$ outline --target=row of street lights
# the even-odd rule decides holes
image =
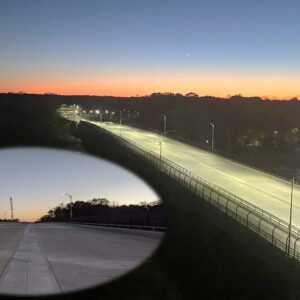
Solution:
[[[287,255],[290,256],[290,251],[292,223],[292,217],[293,199],[294,183],[295,179],[294,175],[292,176],[291,187],[290,209],[289,218],[288,236],[287,251]],[[175,130],[167,131],[167,116],[164,114],[160,114],[163,119],[163,130],[160,136],[159,144],[160,150],[159,155],[161,161],[162,155],[162,137]],[[213,154],[214,150],[214,138],[215,124],[211,122],[210,121],[211,133],[211,151]],[[122,116],[122,110],[120,110],[120,137],[121,135],[122,121],[129,119],[130,118],[123,119]],[[66,195],[70,197],[71,207],[70,214],[71,219],[72,217],[72,196],[66,193],[63,195]],[[102,122],[102,114],[100,110],[96,110],[96,114],[100,114],[100,122]],[[105,112],[110,114],[110,123],[112,116],[116,113],[112,112],[109,112],[106,110]],[[135,111],[136,112],[138,117],[139,117],[139,112]],[[91,114],[94,111],[90,111]]]
[[[211,152],[214,152],[214,137],[215,125],[211,122],[210,121],[210,126],[212,130],[211,133]],[[121,130],[122,122],[126,120],[130,119],[130,118],[129,112],[131,111],[128,111],[127,116],[129,115],[127,118],[123,119],[123,112],[121,109],[119,112],[120,119],[119,117],[120,131],[120,137],[121,135]],[[163,118],[163,135],[166,135],[167,133],[167,117],[165,114],[161,114],[161,115]],[[109,114],[109,118],[110,124],[112,121],[112,116],[116,115],[114,111],[111,111],[105,110],[105,114]],[[101,110],[95,110],[95,114],[99,115],[100,127],[102,122],[102,117],[103,113]],[[134,111],[132,112],[136,113],[136,117],[139,118],[139,113],[138,111]],[[90,110],[90,114],[93,114],[94,112],[93,110]],[[162,136],[160,142],[160,146],[161,148],[162,140]],[[86,111],[83,111],[83,113],[86,113]],[[127,111],[124,109],[123,109],[123,110]]]
[[[102,117],[104,113],[100,110],[91,110],[90,109],[89,114],[93,114],[95,111],[95,114],[99,115],[99,120],[102,124]],[[112,111],[105,110],[105,114],[109,114],[109,121],[112,122],[112,117],[116,114],[114,113],[116,112]],[[125,119],[123,119],[122,118],[122,115],[123,111],[121,109],[119,112],[120,120],[122,119],[124,121]],[[132,118],[131,117],[129,109],[127,113],[127,117],[126,119],[128,119]],[[137,111],[133,111],[134,114],[135,112],[136,117],[134,118],[139,118],[139,112]],[[83,114],[85,114],[88,112],[84,110],[83,109]],[[123,110],[127,111],[124,109],[123,109]]]
[[[102,110],[95,110],[95,115],[96,114],[99,115],[99,121],[102,122],[102,118],[103,112],[100,111]],[[111,122],[113,114],[114,116],[115,114],[115,112],[114,111],[110,111],[106,110],[105,113],[108,114],[109,114],[109,118],[110,122]],[[89,113],[92,114],[94,113],[94,111],[92,110],[90,110]],[[83,110],[83,113],[86,114],[86,112],[87,111]]]
[[[288,258],[290,256],[291,242],[291,237],[292,221],[292,217],[293,199],[293,195],[294,187],[295,177],[293,174],[291,184],[291,191],[290,206],[289,221],[288,234],[287,250],[287,254]],[[210,125],[212,129],[211,136],[211,151],[214,152],[214,135],[215,125],[211,122],[210,121]],[[166,125],[167,119],[166,115],[162,114],[163,120],[164,121],[163,126],[163,131],[165,137],[168,132],[166,130]],[[160,151],[160,161],[162,157],[162,133],[159,141]]]

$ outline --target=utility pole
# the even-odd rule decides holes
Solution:
[[[13,207],[13,201],[11,197],[10,198],[10,202],[11,216],[11,220],[15,219],[14,218]]]

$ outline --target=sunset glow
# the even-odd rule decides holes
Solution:
[[[124,96],[148,95],[155,92],[187,93],[192,91],[202,96],[209,95],[224,97],[236,94],[275,99],[289,99],[300,95],[299,53],[300,45],[298,38],[300,31],[298,19],[299,3],[286,1],[273,3],[266,1],[223,1],[159,1],[89,0],[84,2],[67,0],[57,1],[38,1],[34,0],[22,1],[13,0],[0,2],[0,31],[1,37],[0,60],[0,92],[53,93],[69,95],[101,95]]]
[[[248,76],[244,75],[236,76],[225,75],[217,76],[203,76],[190,77],[187,75],[178,76],[174,75],[169,75],[155,76],[145,75],[140,77],[126,77],[102,78],[86,80],[74,79],[69,78],[64,80],[53,80],[49,81],[37,80],[33,82],[2,82],[0,86],[2,92],[20,92],[41,94],[44,93],[54,93],[64,95],[97,95],[126,96],[124,97],[149,95],[154,92],[168,92],[185,94],[192,91],[197,93],[202,96],[209,95],[220,97],[226,97],[229,95],[241,94],[244,96],[259,96],[264,98],[277,99],[289,99],[295,97],[300,97],[299,84],[300,86],[300,77],[280,76],[268,76],[256,75]]]
[[[158,195],[143,181],[125,169],[107,161],[91,156],[69,151],[55,150],[43,148],[12,148],[0,150],[0,163],[2,167],[0,174],[1,185],[0,196],[0,219],[5,217],[10,219],[10,205],[9,200],[11,196],[14,204],[14,217],[24,221],[32,222],[40,218],[44,215],[51,209],[62,203],[66,205],[70,199],[62,194],[67,192],[73,195],[73,201],[87,201],[96,198],[107,198],[111,203],[126,204],[138,204],[143,201],[150,202],[158,200]]]

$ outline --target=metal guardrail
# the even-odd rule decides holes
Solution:
[[[168,164],[184,173],[202,183],[210,187],[215,190],[219,191],[227,195],[237,201],[252,209],[267,218],[279,224],[287,229],[289,228],[289,223],[277,217],[255,205],[216,185],[192,173],[183,167],[167,159],[162,157],[161,161]],[[152,151],[144,148],[132,141],[122,136],[121,139],[125,140],[128,143],[144,151],[150,153],[154,157],[160,161],[159,155]],[[121,138],[110,131],[103,127],[100,129],[104,130],[111,135],[119,139]],[[296,227],[292,225],[292,230],[295,234],[300,235],[300,230]]]
[[[153,226],[135,225],[116,224],[94,223],[89,223],[83,222],[85,223],[79,222],[69,222],[72,224],[87,225],[98,226],[115,228],[132,229],[139,230],[152,231],[161,232],[165,232],[167,228],[166,227],[158,226]]]
[[[153,165],[168,175],[172,177],[202,198],[218,208],[264,238],[283,251],[287,253],[288,245],[288,233],[289,223],[288,223],[260,208],[237,196],[224,189],[217,186],[200,177],[193,174],[184,168],[165,158],[160,158],[159,155],[149,150],[142,149],[142,147],[124,137],[121,137],[102,127],[99,128],[104,131],[119,141],[120,144],[131,150],[148,161]],[[290,256],[300,261],[300,230],[292,225],[292,232],[290,240]]]
[[[124,146],[148,161],[153,165],[171,177],[175,179],[190,190],[222,211],[261,236],[286,253],[289,245],[290,247],[289,255],[295,259],[300,260],[300,247],[299,243],[300,235],[300,230],[292,225],[290,241],[288,231],[289,227],[288,223],[260,208],[237,196],[226,190],[215,185],[200,177],[193,174],[186,169],[163,157],[162,157],[150,150],[146,150],[132,141],[123,136],[121,137],[101,126],[99,129],[104,131],[114,138],[118,140],[120,144]]]

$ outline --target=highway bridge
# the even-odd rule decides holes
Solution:
[[[207,201],[252,230],[292,257],[300,260],[300,188],[299,184],[294,184],[293,199],[292,222],[290,226],[291,181],[250,167],[229,159],[189,145],[151,131],[147,131],[126,125],[109,122],[100,122],[88,120],[73,105],[59,109],[61,116],[75,122],[84,121],[92,123],[119,140],[120,144],[146,159],[158,168],[172,177]]]
[[[34,224],[12,223],[0,223],[0,294],[24,296],[58,294],[92,287],[109,281],[126,273],[141,264],[158,246],[163,236],[162,232],[139,231],[131,229],[121,229],[107,228],[96,226],[59,223],[40,223]]]

